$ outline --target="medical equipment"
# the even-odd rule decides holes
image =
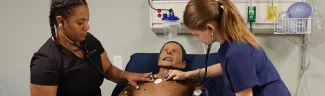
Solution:
[[[271,6],[268,7],[268,20],[274,20],[276,18],[277,14],[277,8],[274,4],[274,0],[271,0]]]
[[[165,37],[169,38],[173,38],[176,37],[180,30],[181,25],[180,24],[179,19],[178,17],[174,15],[174,13],[173,9],[169,9],[169,13],[168,14],[164,13],[166,14],[163,14],[163,18],[162,18],[164,29],[164,33]]]
[[[179,17],[176,16],[173,9],[172,8],[166,9],[160,9],[154,8],[150,2],[150,0],[148,0],[148,3],[151,8],[152,9],[157,11],[158,13],[158,18],[160,18],[163,28],[163,31],[164,35],[167,39],[176,37],[177,35],[181,30],[181,24],[179,20],[180,20]],[[167,13],[161,12],[162,11],[167,11]],[[162,13],[164,14],[161,14]]]
[[[194,89],[193,94],[192,96],[200,96],[202,94],[202,90],[195,90]]]
[[[149,79],[154,79],[154,82],[156,84],[158,84],[164,81],[166,80],[164,79],[167,79],[169,75],[167,74],[162,74],[160,78],[155,79],[153,78],[154,76],[155,75],[151,75],[150,74]]]
[[[275,34],[311,34],[311,31],[315,31],[315,30],[319,25],[314,22],[316,19],[311,16],[313,8],[308,4],[304,2],[296,2],[289,7],[287,11],[281,13],[275,23]],[[312,26],[313,25],[315,26]]]
[[[209,32],[211,33],[211,43],[208,45],[206,53],[205,62],[205,69],[204,78],[201,82],[200,85],[204,85],[203,84],[207,78],[207,71],[208,63],[208,59],[211,48],[212,43],[215,41],[214,37],[214,33],[213,32]]]
[[[208,59],[211,47],[211,43],[210,46],[209,44],[206,52],[205,63],[205,72],[204,75],[205,73],[204,78],[201,82],[200,85],[204,85],[203,84],[207,78],[207,73]]]
[[[287,11],[285,11],[281,12],[274,23],[274,34],[289,34],[287,35],[294,34],[312,34],[313,32],[317,32],[319,31],[321,27],[320,20],[317,10],[315,8],[317,7],[311,8],[305,6],[307,6],[311,6],[309,4],[301,3],[297,2],[299,3],[295,3],[290,6]],[[310,13],[309,9],[315,9]],[[304,10],[306,10],[306,12],[300,12]],[[306,18],[301,18],[301,17],[305,17]],[[302,7],[300,6],[304,6],[306,7]],[[304,5],[301,5],[302,4]]]
[[[248,9],[247,13],[248,11],[247,22],[249,22],[250,27],[249,27],[251,32],[253,32],[253,22],[256,22],[256,6],[253,6],[252,2],[253,4],[253,2],[254,1],[250,0],[250,6],[248,6]]]
[[[279,34],[288,35],[291,42],[291,43],[296,44],[302,47],[302,60],[300,69],[299,78],[296,90],[295,95],[296,96],[299,94],[300,84],[301,86],[301,80],[304,79],[307,91],[309,95],[310,96],[306,80],[304,73],[309,69],[311,65],[310,52],[309,44],[313,41],[320,31],[322,26],[321,22],[324,18],[319,14],[318,14],[316,6],[312,6],[307,3],[303,2],[296,2],[289,7],[287,11],[281,12],[278,17],[275,23],[275,29],[274,34]],[[296,36],[297,34],[301,34],[301,36]]]
[[[312,11],[312,5],[311,7],[308,3],[302,2],[297,2],[293,4],[288,8],[288,17],[291,18],[307,18],[311,15]]]
[[[232,1],[235,6],[238,10],[240,14],[245,20],[247,24],[247,28],[257,34],[274,34],[274,20],[269,20],[268,17],[268,9],[270,5],[270,0],[229,0]],[[191,31],[184,25],[183,20],[183,13],[187,4],[189,0],[151,0],[147,1],[150,2],[150,6],[148,6],[149,16],[149,28],[153,31],[150,31],[158,35],[163,35],[165,34],[163,21],[162,19],[163,17],[163,13],[168,13],[168,9],[173,9],[174,14],[179,17],[179,26],[178,35],[183,34],[191,34]],[[295,2],[300,2],[303,0],[274,0],[273,3],[274,10],[275,15],[274,18],[276,19],[279,13],[283,11],[285,11]],[[247,10],[248,12],[248,6],[250,6],[250,2],[253,2],[253,4],[257,9],[255,10],[256,14],[255,22],[252,23],[252,27],[250,29],[250,23],[246,21],[249,17]],[[215,1],[219,1],[221,0],[217,0]]]
[[[287,12],[281,12],[279,15],[279,19],[278,17],[275,23],[275,34],[310,34],[312,30],[312,21],[315,19],[307,18],[289,18],[287,14]]]

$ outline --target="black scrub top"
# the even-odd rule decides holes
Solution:
[[[43,85],[58,86],[57,92],[57,96],[101,96],[101,92],[100,87],[102,85],[104,77],[102,74],[103,70],[101,62],[100,54],[104,52],[104,49],[101,44],[92,34],[88,33],[85,40],[80,44],[85,46],[81,49],[86,50],[86,46],[89,54],[90,59],[84,56],[86,58],[80,58],[67,49],[62,46],[58,45],[50,38],[47,41],[33,56],[31,60],[30,70],[31,74],[30,83],[38,85]]]

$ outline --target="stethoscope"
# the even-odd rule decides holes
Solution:
[[[204,85],[202,84],[206,81],[207,77],[207,74],[208,60],[209,55],[212,43],[214,42],[214,35],[212,31],[211,34],[211,44],[208,45],[205,58],[205,69],[204,78],[200,83],[200,84],[196,86]],[[192,95],[195,96],[200,96],[202,93],[203,92],[199,90],[195,90],[194,93],[194,94],[198,94],[196,95]],[[209,96],[209,93],[207,89],[205,88],[202,90],[206,91],[204,92],[206,96]]]
[[[205,68],[204,79],[199,83],[201,84],[197,86],[203,85],[203,84],[207,78],[207,74],[208,60],[209,55],[212,43],[215,41],[214,38],[214,34],[215,33],[211,32],[211,28],[210,30],[211,36],[211,44],[209,44],[206,52],[205,63]],[[217,1],[220,8],[218,9],[223,13],[224,6],[222,5],[220,1]],[[205,91],[206,96],[209,96],[208,91],[206,88]]]
[[[205,69],[204,78],[201,82],[200,85],[204,85],[203,84],[207,78],[207,71],[208,63],[208,59],[211,47],[211,46],[214,41],[214,35],[212,31],[211,34],[211,44],[208,45],[205,58]]]
[[[88,49],[86,45],[86,42],[80,42],[80,46],[79,46],[73,42],[67,37],[66,36],[63,32],[58,29],[58,31],[61,35],[62,33],[62,36],[72,44],[77,47],[77,48],[83,52],[85,59],[87,59],[96,70],[106,79],[111,80],[105,75],[103,71],[102,71],[97,67],[96,67],[94,62],[93,61],[90,56],[91,56],[91,54]],[[59,28],[58,26],[59,29],[62,25],[63,24],[59,24]],[[116,81],[112,80],[111,81],[115,82]],[[62,59],[60,56],[61,60],[62,62]]]

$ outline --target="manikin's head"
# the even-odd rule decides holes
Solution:
[[[179,43],[175,41],[168,41],[170,42],[165,43],[162,48],[160,52],[159,58],[158,61],[158,66],[161,67],[173,69],[177,69],[181,70],[185,68],[186,64],[186,62],[185,58],[186,52],[182,45]]]

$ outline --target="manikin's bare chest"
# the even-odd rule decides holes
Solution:
[[[132,94],[134,94],[131,96],[191,96],[192,93],[194,88],[187,82],[168,81],[162,81],[158,83],[153,82],[149,82],[138,85],[140,86],[140,89],[138,90],[133,90]]]
[[[153,82],[143,82],[139,84],[140,89],[135,89],[135,88],[131,86],[127,86],[127,87],[123,89],[119,96],[192,96],[193,90],[200,87],[195,87],[196,82],[194,79],[190,79],[179,81],[172,81],[174,80],[167,81],[163,81],[169,76],[163,74]],[[152,78],[152,75],[151,77],[148,78]]]

